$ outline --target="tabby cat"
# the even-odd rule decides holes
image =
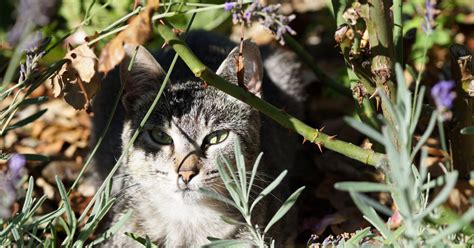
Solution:
[[[298,137],[259,114],[256,110],[196,78],[182,61],[178,60],[160,100],[139,136],[130,149],[114,180],[114,186],[118,192],[119,202],[113,209],[110,224],[115,223],[129,208],[133,210],[132,216],[122,229],[108,241],[107,246],[131,247],[139,244],[122,233],[129,232],[145,237],[158,244],[168,247],[197,247],[209,243],[207,237],[246,239],[247,235],[244,229],[222,222],[221,215],[240,221],[238,213],[232,207],[211,199],[199,192],[200,187],[225,194],[225,189],[218,174],[216,160],[222,155],[232,160],[234,156],[234,143],[238,138],[248,166],[252,165],[259,152],[264,151],[264,162],[260,167],[261,173],[274,177],[284,169],[291,168],[295,159]],[[118,70],[112,73],[104,80],[102,88],[93,105],[94,117],[94,132],[96,139],[105,126],[107,116],[111,111],[113,99],[117,97],[121,83],[125,85],[121,104],[116,112],[111,126],[94,162],[98,175],[106,175],[122,152],[122,148],[128,143],[154,99],[162,83],[174,53],[168,46],[153,56],[143,47],[126,46],[127,56]],[[245,71],[244,80],[247,90],[299,117],[303,117],[304,86],[313,79],[291,52],[275,47],[259,47],[249,41],[245,41],[243,48]],[[236,61],[239,47],[224,37],[203,31],[193,31],[185,35],[185,41],[203,63],[230,82],[237,84]],[[256,221],[263,221],[273,214],[280,204],[261,204]],[[294,218],[288,218],[282,228],[274,227],[279,232],[286,232],[285,237],[291,237],[289,230],[294,229]],[[289,187],[287,181],[280,187],[281,197],[289,197]],[[126,69],[135,53],[135,59],[130,71]],[[286,239],[278,235],[277,239]]]

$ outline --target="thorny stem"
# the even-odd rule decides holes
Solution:
[[[393,44],[395,45],[396,57],[396,62],[397,62],[403,66],[403,40],[402,7],[402,1],[400,0],[394,0],[393,3],[392,9],[394,22],[394,33]]]
[[[173,48],[195,75],[210,85],[215,87],[232,96],[250,105],[269,117],[284,127],[289,129],[299,134],[312,143],[323,146],[329,149],[359,161],[363,163],[375,166],[379,165],[385,157],[384,154],[374,152],[373,150],[367,150],[347,142],[341,141],[307,125],[298,119],[290,115],[284,111],[275,107],[267,102],[255,96],[243,88],[230,83],[217,75],[204,65],[186,45],[183,41],[178,38],[169,26],[158,24],[157,29],[161,36],[165,39],[166,43],[173,47]]]
[[[396,102],[396,89],[392,80],[393,66],[395,61],[394,56],[393,37],[389,6],[388,1],[376,0],[368,0],[368,10],[369,14],[366,25],[367,25],[369,36],[369,41],[371,48],[372,59],[371,64],[371,70],[375,77],[375,81],[377,88],[383,90],[388,97],[388,101]],[[388,105],[392,103],[382,100],[382,111],[385,118],[391,125],[395,126],[395,118],[389,110]],[[397,137],[393,137],[397,142],[397,149],[400,146]]]

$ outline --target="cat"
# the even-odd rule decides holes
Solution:
[[[239,141],[248,167],[252,165],[260,151],[264,151],[264,158],[259,170],[262,174],[274,177],[285,169],[291,169],[293,165],[300,140],[297,136],[265,117],[248,105],[226,94],[195,77],[182,60],[178,59],[162,96],[139,136],[129,150],[114,180],[114,187],[118,192],[119,200],[112,210],[109,225],[114,223],[129,210],[133,210],[131,217],[122,229],[107,241],[106,246],[131,247],[139,244],[123,233],[131,232],[143,237],[147,236],[153,242],[166,247],[198,247],[209,243],[207,237],[248,239],[244,228],[224,223],[221,215],[241,222],[241,217],[235,209],[216,200],[212,200],[198,190],[202,188],[226,194],[224,186],[219,176],[216,162],[221,155],[233,161],[234,157],[234,141]],[[175,52],[168,46],[153,55],[143,47],[125,46],[127,55],[120,67],[108,75],[93,103],[93,130],[94,144],[104,128],[108,116],[112,111],[112,104],[118,95],[121,83],[125,84],[122,98],[107,134],[93,161],[96,183],[105,177],[138,127],[160,88]],[[305,87],[315,78],[298,60],[294,53],[275,46],[260,47],[248,40],[243,43],[244,73],[244,84],[248,91],[300,118],[304,118]],[[183,38],[190,48],[203,63],[229,82],[237,84],[236,61],[240,46],[218,34],[202,31],[192,31],[185,34]],[[255,218],[261,227],[278,208],[280,204],[261,204]],[[287,218],[284,225],[275,228],[289,236],[295,227],[295,218]],[[281,184],[277,197],[288,197],[290,188],[287,180]],[[128,64],[135,55],[134,63],[128,72]]]

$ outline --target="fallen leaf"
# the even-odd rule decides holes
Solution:
[[[99,71],[106,74],[121,62],[125,55],[124,44],[137,45],[142,45],[149,39],[152,31],[152,21],[151,19],[153,15],[159,8],[159,0],[149,0],[143,11],[137,16],[131,19],[126,29],[121,32],[104,47],[100,56]]]
[[[53,89],[53,94],[55,97],[64,96],[66,102],[78,110],[88,109],[92,98],[95,95],[99,88],[100,76],[97,70],[98,68],[98,61],[97,57],[90,47],[86,44],[83,44],[69,51],[64,58],[66,62],[50,79]]]
[[[36,180],[36,185],[37,185],[43,189],[44,195],[48,196],[47,197],[47,199],[54,199],[54,193],[55,195],[54,187],[49,184],[44,178],[40,177],[37,179]]]

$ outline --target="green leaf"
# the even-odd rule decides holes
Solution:
[[[374,209],[375,208],[371,207],[361,199],[360,194],[355,192],[349,192],[354,202],[358,208],[363,214],[365,219],[371,223],[386,239],[391,239],[393,238],[393,234],[391,232],[387,227],[384,222],[378,215]]]
[[[120,219],[107,230],[85,247],[92,247],[103,242],[109,238],[117,233],[119,229],[123,227],[124,225],[128,220],[130,218],[133,211],[130,208]]]
[[[356,247],[360,246],[360,241],[369,235],[373,234],[370,232],[371,227],[364,228],[366,229],[356,231],[355,235],[350,238],[350,239],[346,241],[345,245],[348,247]]]
[[[435,111],[434,111],[431,116],[428,126],[423,134],[417,143],[415,147],[412,152],[411,159],[412,160],[413,160],[418,152],[421,148],[426,142],[430,136],[435,126],[436,122],[436,117],[437,115]],[[419,98],[422,99],[422,97]]]
[[[204,188],[200,188],[200,191],[207,196],[212,198],[223,202],[227,204],[232,206],[237,209],[240,209],[234,202],[222,195],[213,191]]]
[[[240,145],[238,138],[237,140],[236,138],[234,146],[235,152],[235,158],[237,166],[237,170],[240,184],[240,190],[238,191],[241,191],[242,198],[245,202],[246,203],[248,199],[248,195],[246,193],[247,180],[244,156],[243,156]]]
[[[26,125],[36,120],[44,114],[47,110],[48,109],[44,109],[27,117],[6,128],[4,132],[5,133],[9,131]]]
[[[422,212],[415,217],[415,219],[419,220],[423,218],[429,214],[437,207],[445,201],[449,196],[456,183],[458,175],[458,171],[454,171],[447,173],[444,178],[445,178],[445,185],[442,189],[430,203],[423,212]]]
[[[353,182],[350,181],[346,182],[340,182],[335,184],[334,187],[339,190],[346,191],[367,192],[389,192],[393,190],[393,189],[390,185],[378,183],[368,182]]]
[[[305,189],[305,185],[296,190],[283,204],[277,212],[272,218],[267,225],[264,230],[264,233],[268,233],[266,232],[279,220],[285,215],[294,204],[303,190]]]
[[[279,176],[262,191],[255,200],[252,204],[250,208],[250,213],[251,213],[253,209],[261,199],[267,195],[277,187],[281,182],[286,175],[287,174],[287,170],[284,170]]]
[[[158,246],[154,244],[150,241],[149,237],[147,236],[144,238],[136,234],[129,232],[125,232],[125,236],[126,235],[136,241],[148,248],[148,247],[153,248],[158,248]]]
[[[249,244],[248,241],[242,240],[237,240],[224,239],[220,240],[214,240],[209,244],[204,245],[203,247],[211,248],[212,247],[234,247],[238,248],[239,247],[243,247],[244,244]],[[245,245],[244,247],[246,247]]]
[[[62,215],[62,214],[67,210],[63,207],[44,215],[38,218],[36,222],[39,224],[37,225],[41,225],[51,221],[56,218]]]
[[[263,155],[262,151],[258,156],[255,161],[252,169],[251,176],[248,187],[247,196],[250,196],[251,191],[256,174],[257,176],[257,171],[262,157]]]
[[[85,242],[98,226],[99,222],[104,218],[107,213],[112,207],[115,202],[115,198],[113,198],[106,202],[104,206],[102,206],[96,215],[91,216],[86,224],[82,229],[77,240],[74,245],[76,247],[82,247],[84,242]],[[100,204],[97,201],[96,204]]]
[[[468,126],[470,127],[466,127],[462,129],[461,129],[460,133],[464,135],[474,135],[474,126]]]
[[[50,158],[47,156],[42,155],[38,154],[20,154],[24,156],[26,160],[31,161],[37,161],[46,162],[50,161]]]
[[[235,225],[246,225],[246,223],[237,221],[233,219],[223,215],[220,216],[223,221],[228,224]]]
[[[427,243],[433,245],[437,243],[447,236],[456,232],[460,230],[471,223],[474,219],[474,209],[472,206],[468,211],[461,216],[458,220],[451,224],[446,228],[439,233],[428,239]]]
[[[34,188],[34,182],[33,177],[30,176],[28,186],[27,192],[25,197],[25,201],[22,208],[22,213],[24,214],[28,213],[31,206],[33,200],[32,197],[33,192]]]
[[[60,178],[56,175],[55,177],[57,186],[61,197],[63,201],[64,205],[64,207],[66,210],[67,220],[68,218],[67,226],[69,227],[70,233],[69,233],[67,238],[65,239],[63,243],[66,242],[65,244],[69,244],[69,242],[73,242],[72,241],[75,231],[77,223],[75,214],[74,213],[69,202],[67,193],[65,188]]]
[[[21,106],[31,105],[35,104],[37,105],[45,102],[49,99],[48,98],[47,96],[39,96],[41,97],[27,99],[23,100],[20,105]]]
[[[377,131],[370,126],[364,123],[348,117],[344,117],[344,121],[348,123],[351,127],[364,134],[375,141],[376,142],[380,144],[384,144],[384,137]]]

